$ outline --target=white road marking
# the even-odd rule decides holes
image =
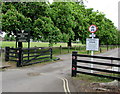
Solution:
[[[69,94],[71,94],[70,91],[68,81],[65,77],[64,79],[66,80],[67,87],[67,91],[68,89]]]
[[[59,78],[63,81],[63,84],[64,92],[67,94],[67,90],[65,84],[65,80],[63,78]]]
[[[57,77],[63,81],[63,85],[64,91],[66,94],[71,94],[69,87],[68,80],[67,79],[63,77],[64,78],[59,77]]]

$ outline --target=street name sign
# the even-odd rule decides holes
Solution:
[[[29,33],[17,33],[17,41],[20,42],[25,42],[29,41]]]
[[[90,38],[87,38],[86,41],[86,50],[97,51],[99,51],[99,39],[97,38],[92,38],[94,39]]]

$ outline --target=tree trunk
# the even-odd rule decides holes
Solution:
[[[72,39],[69,39],[68,46],[68,47],[72,47],[71,40]]]
[[[22,42],[18,42],[18,47],[22,48]]]

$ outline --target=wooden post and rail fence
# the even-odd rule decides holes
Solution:
[[[14,48],[6,47],[5,50],[5,61],[13,61],[17,62],[16,66],[19,67],[23,66],[28,65],[39,63],[47,61],[52,60],[52,56],[53,58],[52,53],[52,48],[49,48],[43,49],[39,47],[31,48]]]
[[[95,76],[108,78],[113,79],[119,80],[120,82],[120,69],[119,71],[120,67],[120,58],[112,57],[108,57],[98,56],[84,55],[79,54],[77,53],[79,52],[75,51],[73,52],[72,53],[72,71],[71,75],[72,77],[76,77],[78,73],[83,74],[85,74]],[[93,58],[109,60],[112,62],[113,60],[118,61],[118,64],[109,63],[101,62],[92,61],[84,60],[79,60],[78,57],[86,57]],[[86,66],[81,65],[80,63],[90,64],[99,65],[107,66],[112,67],[117,67],[118,69],[118,71],[104,69],[98,68],[100,67],[96,68],[96,67],[93,68]],[[118,76],[111,76],[103,74],[92,73],[83,71],[81,69],[92,70],[106,73],[115,74]]]

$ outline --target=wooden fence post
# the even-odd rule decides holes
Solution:
[[[81,51],[81,47],[79,45],[79,51]]]
[[[77,51],[73,51],[72,54],[72,75],[70,76],[75,77],[76,77],[77,71],[76,73],[77,69],[77,54],[78,52]]]
[[[76,51],[76,47],[75,45],[75,49]]]
[[[100,46],[100,54],[102,52],[102,48]]]
[[[9,55],[10,47],[5,47],[5,61],[9,61]]]
[[[68,53],[70,53],[70,46],[68,46]]]
[[[107,52],[108,50],[108,44],[107,46]]]
[[[88,55],[89,55],[89,51],[86,51]]]
[[[50,48],[50,59],[54,59],[52,57],[52,48]]]
[[[60,44],[60,55],[62,52],[62,46]]]
[[[19,48],[18,53],[18,58],[17,67],[21,67],[22,65],[22,48]]]

